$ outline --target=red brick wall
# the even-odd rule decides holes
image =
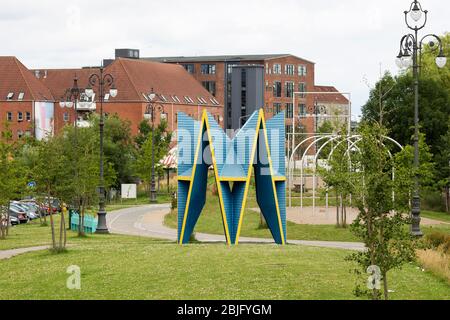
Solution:
[[[33,103],[30,101],[0,101],[0,127],[2,132],[5,128],[5,123],[7,120],[7,112],[12,112],[12,121],[8,121],[9,128],[12,132],[14,140],[18,138],[18,131],[21,130],[24,134],[28,129],[34,136],[33,128],[34,124],[33,117]],[[23,113],[23,121],[19,122],[18,119],[18,113],[19,111]],[[26,121],[26,112],[31,112],[31,121]]]

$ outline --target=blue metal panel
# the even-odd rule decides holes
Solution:
[[[285,112],[283,111],[267,121],[266,125],[272,162],[275,176],[285,176],[285,117]]]
[[[274,181],[269,161],[269,155],[264,133],[266,129],[263,121],[259,116],[259,112],[255,112],[250,118],[234,139],[230,140],[215,121],[211,115],[207,114],[209,126],[209,135],[214,148],[219,177],[236,178],[246,178],[250,169],[250,165],[254,165],[257,201],[266,220],[276,242],[281,244],[286,237],[285,181]],[[179,165],[179,175],[190,176],[195,168],[195,173],[192,181],[179,181],[178,198],[178,220],[179,226],[178,231],[179,239],[183,243],[187,243],[193,231],[205,203],[208,172],[208,165],[201,161],[194,164],[194,156],[198,146],[198,159],[203,160],[203,155],[209,144],[209,139],[201,139],[199,146],[199,135],[200,123],[180,113],[179,118],[179,126],[194,138],[179,141],[179,146],[192,153],[191,162]],[[245,201],[244,194],[248,187],[247,182],[238,181],[228,182],[215,182],[220,184],[219,197],[223,205],[223,211],[227,224],[223,226],[229,231],[229,240],[232,245],[236,243],[241,215]],[[284,112],[268,121],[267,128],[268,143],[273,165],[273,174],[284,176],[285,156],[284,141],[285,137],[284,120]],[[250,163],[253,147],[258,151],[253,164]],[[202,122],[202,131],[203,135],[208,129],[206,123]],[[261,125],[261,131],[256,133],[256,128]],[[181,232],[184,224],[184,233]]]

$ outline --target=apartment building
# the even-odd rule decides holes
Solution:
[[[261,55],[246,55],[234,56],[230,55],[214,56],[182,57],[150,57],[141,59],[181,65],[219,101],[224,107],[225,128],[231,128],[232,110],[231,84],[233,67],[244,65],[264,65],[264,104],[264,108],[268,118],[282,110],[286,110],[286,118],[287,132],[292,132],[292,119],[294,114],[298,115],[301,109],[314,102],[313,96],[305,93],[314,89],[314,62],[289,54],[265,54]],[[312,132],[315,123],[309,119],[304,117],[299,124],[297,120],[296,125],[303,126],[305,130]],[[295,92],[295,109],[293,103]]]

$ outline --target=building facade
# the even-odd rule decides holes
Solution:
[[[245,65],[264,65],[264,105],[260,105],[265,109],[268,118],[284,110],[286,111],[286,131],[291,133],[294,114],[298,115],[301,109],[308,104],[312,104],[314,100],[312,96],[305,93],[314,89],[315,63],[289,54],[269,54],[263,55],[219,56],[179,57],[151,57],[142,59],[181,65],[214,96],[224,107],[225,128],[232,129],[232,98],[231,79],[233,67]],[[306,118],[296,125],[304,126],[306,130],[313,130],[313,122]],[[296,106],[294,110],[293,99],[295,93]]]
[[[97,90],[92,98],[88,98],[84,93],[84,89],[88,86],[88,80],[91,74],[100,72],[99,68],[61,69],[47,69],[29,70],[14,57],[0,57],[0,116],[3,132],[6,128],[11,131],[13,140],[28,135],[41,139],[48,135],[58,134],[65,125],[72,125],[77,121],[78,126],[85,126],[90,113],[95,112],[100,112],[100,100]],[[103,98],[103,110],[106,115],[116,114],[121,118],[130,122],[131,131],[133,135],[137,135],[140,122],[147,117],[149,101],[148,96],[153,91],[156,95],[155,103],[161,107],[155,118],[155,124],[159,124],[163,120],[167,121],[169,131],[177,130],[177,113],[181,111],[195,118],[200,118],[203,110],[207,110],[219,123],[223,123],[223,106],[205,88],[189,75],[183,67],[179,66],[146,61],[135,59],[124,59],[120,58],[112,61],[104,70],[105,74],[113,75],[118,94],[114,98],[107,93]],[[61,107],[60,102],[65,99],[66,90],[72,87],[76,76],[81,92],[77,115],[74,108]]]

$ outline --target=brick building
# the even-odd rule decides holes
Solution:
[[[316,128],[320,128],[326,120],[330,122],[337,131],[345,124],[347,125],[351,119],[351,107],[348,99],[342,94],[333,86],[315,86],[314,92],[324,92],[322,93],[314,94],[314,104],[317,108],[317,113]],[[307,110],[302,110],[301,116],[308,116]]]
[[[14,57],[0,57],[0,120],[3,125],[6,121],[13,134],[13,138],[17,139],[26,134],[41,138],[48,134],[58,133],[67,124],[74,123],[77,118],[79,125],[86,125],[85,121],[89,112],[99,112],[99,102],[97,91],[91,100],[82,93],[76,116],[73,108],[61,108],[59,103],[64,96],[67,89],[72,87],[74,77],[78,77],[78,84],[81,89],[87,88],[89,76],[93,73],[99,73],[99,68],[61,69],[49,69],[29,70]],[[174,131],[177,127],[177,112],[181,111],[193,117],[200,117],[203,109],[207,109],[219,122],[223,122],[223,106],[204,88],[180,66],[133,59],[117,59],[105,68],[104,72],[113,75],[118,93],[114,98],[105,93],[103,109],[106,114],[117,114],[121,119],[130,120],[132,134],[138,134],[138,125],[144,118],[148,103],[148,95],[152,89],[157,93],[157,102],[163,109],[155,118],[156,125],[163,119],[167,120],[169,130]]]
[[[184,57],[150,57],[141,59],[181,65],[214,96],[224,107],[225,128],[231,128],[231,77],[233,65],[262,65],[265,69],[265,76],[264,80],[265,92],[264,97],[265,103],[264,107],[268,118],[282,110],[286,110],[286,118],[287,132],[292,132],[292,119],[294,112],[292,96],[294,92],[305,92],[314,90],[314,62],[309,61],[289,54],[268,54],[266,55],[214,56]],[[297,116],[301,109],[314,103],[314,96],[297,94],[295,112]],[[314,122],[309,118],[303,118],[301,123],[307,131],[312,132],[314,128]]]
[[[48,88],[44,85],[15,57],[0,57],[0,126],[2,130],[7,127],[11,130],[13,139],[21,138],[24,135],[41,137],[47,131],[53,132],[50,120],[49,122],[50,115],[46,117],[46,111],[50,112],[52,108],[54,99],[52,94]]]

